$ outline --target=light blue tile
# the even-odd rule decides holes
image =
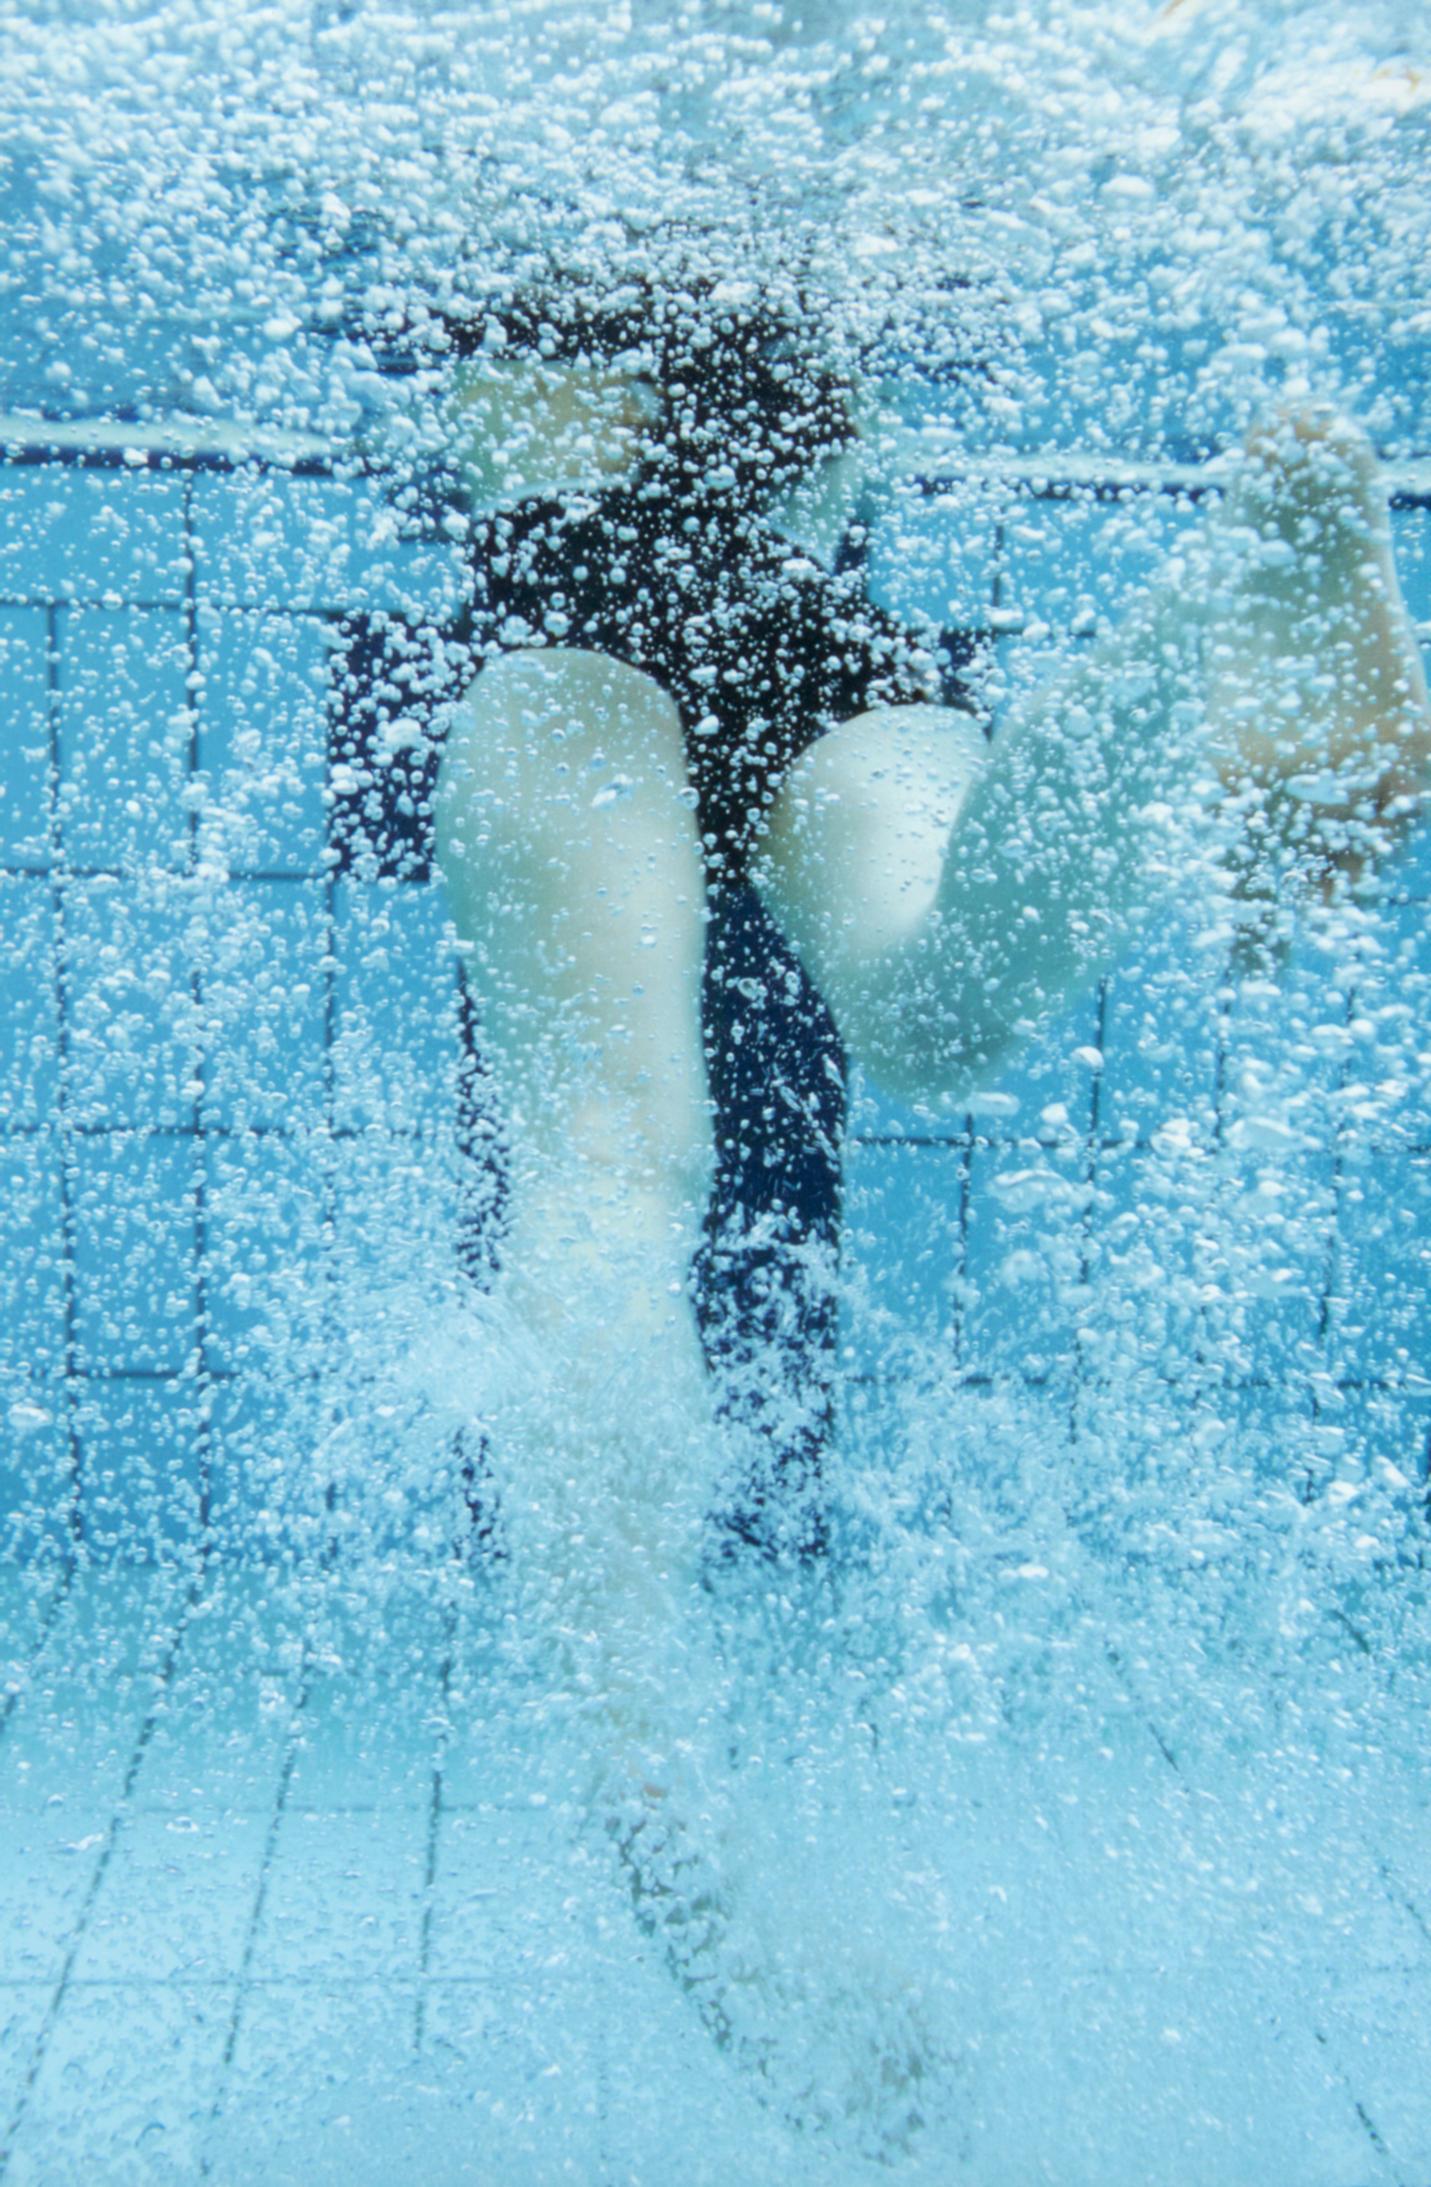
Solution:
[[[971,1165],[967,1258],[968,1290],[965,1357],[971,1370],[999,1377],[1061,1379],[1069,1373],[1074,1359],[1074,1327],[1082,1306],[1090,1189],[1084,1181],[1082,1148],[1064,1155],[1036,1145],[976,1147]]]
[[[1085,1137],[1091,1124],[1099,1022],[1098,995],[1092,990],[1078,996],[1042,1025],[1025,1047],[992,1073],[987,1087],[971,1098],[970,1106],[979,1136],[994,1139],[1047,1137],[1061,1143]]]
[[[1326,1386],[1328,1355],[1322,1328],[1323,1299],[1331,1269],[1335,1206],[1330,1163],[1305,1159],[1255,1163],[1200,1144],[1168,1138],[1148,1148],[1129,1145],[1103,1150],[1097,1172],[1089,1264],[1092,1312],[1082,1350],[1085,1373],[1107,1392],[1135,1391],[1145,1377],[1159,1378],[1199,1410],[1210,1433],[1221,1420],[1233,1444],[1254,1472],[1293,1464],[1289,1422],[1310,1422],[1314,1398]]]
[[[127,866],[142,860],[180,866],[189,854],[189,822],[184,793],[189,781],[192,727],[187,704],[188,656],[182,615],[168,609],[80,609],[65,613],[62,624],[60,654],[60,815],[67,857],[74,865]]]
[[[398,516],[373,482],[293,478],[281,473],[245,472],[195,481],[196,578],[201,599],[220,604],[281,610],[368,606],[448,618],[457,612],[467,585],[458,551],[398,537]]]
[[[0,1139],[0,1370],[9,1378],[44,1377],[58,1375],[65,1360],[65,1252],[58,1144],[48,1133]]]
[[[318,870],[325,843],[326,709],[330,662],[326,624],[315,618],[206,609],[199,621],[199,655],[202,673],[200,761],[209,786],[214,816],[230,866],[298,873]]]
[[[1004,489],[969,481],[953,485],[935,495],[925,495],[910,489],[901,493],[889,511],[881,516],[869,544],[869,581],[872,597],[898,614],[927,616],[939,626],[986,627],[994,595],[997,529],[1010,497]]]
[[[200,1540],[204,1445],[199,1422],[199,1394],[196,1384],[183,1382],[119,1382],[89,1384],[77,1409],[81,1522],[87,1550],[96,1558],[164,1562],[196,1548]]]
[[[33,1571],[42,1560],[62,1554],[72,1540],[71,1527],[75,1477],[62,1389],[58,1385],[28,1384],[10,1378],[0,1367],[0,1557]]]
[[[0,864],[41,867],[48,863],[50,739],[46,618],[40,610],[0,607]]]
[[[1046,623],[1058,628],[1088,628],[1096,617],[1107,614],[1108,594],[1096,557],[1101,511],[1090,494],[1073,499],[1021,498],[1010,507],[1003,528],[998,566],[1000,607],[1025,621]]]
[[[857,1148],[848,1163],[845,1199],[845,1290],[851,1302],[844,1331],[851,1366],[879,1376],[907,1342],[948,1347],[950,1358],[957,1360],[964,1254],[963,1226],[967,1156],[963,1146],[908,1146]]]
[[[1002,532],[1000,564],[1000,609],[1060,629],[1108,628],[1155,576],[1173,545],[1192,519],[1187,506],[1155,493],[1131,494],[1119,503],[1095,499],[1091,494],[1067,499],[1027,497],[1010,510]]]
[[[55,922],[50,887],[44,880],[0,877],[0,1126],[39,1123],[54,1115],[58,1094],[59,1025],[56,983]]]
[[[271,1137],[211,1138],[204,1151],[206,1183],[205,1232],[207,1251],[204,1268],[209,1330],[208,1365],[222,1373],[257,1373],[268,1367],[281,1375],[285,1354],[318,1345],[328,1301],[322,1269],[325,1198],[323,1173],[306,1147]]]
[[[966,1120],[964,1109],[954,1105],[900,1101],[882,1092],[853,1065],[850,1072],[848,1130],[853,1140],[885,1136],[905,1140],[934,1137],[946,1142],[963,1134]]]
[[[992,717],[995,742],[1026,704],[1052,690],[1091,641],[1064,633],[1044,638],[1020,631],[995,638],[986,695]]]
[[[257,1125],[312,1125],[321,1120],[324,1106],[328,928],[325,884],[275,881],[237,882],[225,890],[200,955],[200,979],[207,1039],[203,1112],[218,1122],[242,1129]]]
[[[1093,1297],[1089,1365],[1107,1381],[1147,1372],[1172,1383],[1222,1379],[1222,1371],[1208,1360],[1203,1240],[1217,1175],[1208,1140],[1168,1136],[1147,1149],[1129,1143],[1100,1149],[1095,1173],[1089,1260]]]
[[[416,1270],[425,1270],[440,1282],[455,1280],[457,1241],[454,1164],[450,1144],[439,1138],[420,1143],[412,1134],[369,1127],[343,1140],[334,1181],[333,1266],[343,1282],[353,1284],[350,1299],[361,1313],[371,1284],[408,1286]]]
[[[1431,625],[1431,509],[1415,508],[1392,511],[1392,537],[1398,575],[1408,613],[1417,624]]]
[[[1355,1378],[1431,1384],[1431,1158],[1393,1154],[1344,1168],[1338,1198],[1337,1234],[1339,1251],[1331,1343],[1336,1371]]]
[[[198,1082],[198,1019],[191,992],[189,919],[183,903],[142,898],[125,882],[104,879],[69,884],[65,892],[65,979],[68,1007],[68,1094],[75,1119],[89,1124],[176,1125],[190,1121]]]
[[[1214,1165],[1214,1177],[1196,1229],[1198,1269],[1205,1305],[1208,1348],[1238,1376],[1279,1380],[1292,1389],[1323,1373],[1326,1357],[1324,1318],[1334,1263],[1336,1204],[1331,1153],[1269,1145],[1248,1138],[1220,1153]]]
[[[1415,1506],[1417,1531],[1425,1525],[1425,1497],[1431,1477],[1431,1392],[1419,1393],[1372,1384],[1338,1391],[1326,1406],[1326,1417],[1342,1431],[1343,1459],[1339,1469],[1345,1478],[1367,1478],[1410,1511]]]
[[[1332,1147],[1340,1105],[1337,1089],[1354,1068],[1356,1041],[1346,1030],[1347,1000],[1325,960],[1294,955],[1275,979],[1245,977],[1234,984],[1224,1023],[1224,1052],[1221,1112],[1223,1134],[1230,1147],[1277,1160],[1282,1152]]]
[[[1338,1001],[1336,1036],[1341,1068],[1331,1101],[1340,1145],[1349,1152],[1360,1144],[1389,1148],[1431,1144],[1431,1050],[1425,1034],[1431,1007],[1431,913],[1425,903],[1384,904],[1377,914],[1374,933],[1378,948],[1364,952]],[[1318,1013],[1323,1020],[1332,1015],[1330,996]]]
[[[1215,1132],[1221,1022],[1227,989],[1224,953],[1198,950],[1194,935],[1180,922],[1152,922],[1109,977],[1102,1043],[1104,1060],[1100,1107],[1100,1130],[1115,1137],[1148,1136],[1161,1130],[1185,1128],[1206,1144]]]
[[[181,602],[185,593],[184,486],[180,480],[114,470],[54,465],[0,469],[0,591],[36,600],[67,599]]]
[[[311,1556],[314,1539],[322,1539],[328,1523],[325,1502],[327,1479],[321,1460],[324,1421],[321,1396],[311,1377],[283,1377],[259,1369],[218,1384],[214,1393],[212,1439],[211,1536],[220,1555],[246,1559],[297,1553]]]
[[[76,1333],[82,1365],[104,1371],[175,1372],[194,1355],[197,1341],[193,1276],[195,1235],[194,1148],[190,1139],[135,1133],[80,1138],[74,1151]]]
[[[450,1115],[456,1098],[456,1070],[460,1052],[451,920],[443,890],[345,882],[337,890],[336,953],[340,961],[334,1063],[338,1121],[344,1125],[382,1124],[391,1128],[431,1126],[440,1114]]]

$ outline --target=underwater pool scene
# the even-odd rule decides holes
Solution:
[[[1431,669],[1431,19],[1415,0],[507,0],[0,0],[0,2184],[74,2187],[1431,2187],[1431,740],[1418,656]]]

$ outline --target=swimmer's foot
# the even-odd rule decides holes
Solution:
[[[1431,711],[1425,675],[1395,572],[1385,488],[1371,446],[1359,429],[1327,407],[1310,407],[1280,415],[1253,433],[1210,535],[1216,549],[1231,549],[1236,574],[1219,594],[1208,641],[1207,702],[1215,766],[1244,828],[1239,878],[1254,894],[1263,853],[1291,849],[1295,864],[1327,895],[1342,878],[1354,880],[1407,829],[1431,780]]]
[[[729,1912],[717,1877],[692,1849],[680,1822],[665,1811],[663,1787],[642,1786],[639,1811],[609,1818],[608,1830],[641,1932],[660,1949],[665,1964],[719,2050],[741,2050],[728,1992],[732,1974],[727,1963]],[[763,2071],[765,2059],[747,2057],[744,2061]]]
[[[908,2154],[932,2120],[947,2108],[956,2062],[927,2023],[916,1984],[891,1984],[887,1966],[832,1971],[822,1944],[780,1953],[746,1933],[719,1867],[700,1853],[660,1788],[646,1783],[606,1823],[639,1927],[653,1944],[714,2044],[747,2074],[760,2099],[796,2129],[849,2145],[883,2163]]]

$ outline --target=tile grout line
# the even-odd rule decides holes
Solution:
[[[427,1997],[430,1978],[434,1913],[433,1897],[437,1875],[440,1828],[444,1815],[444,1778],[447,1739],[449,1735],[456,1626],[456,1607],[450,1603],[444,1608],[445,1644],[439,1675],[439,1692],[443,1708],[428,1804],[423,1886],[423,1907],[419,1938],[418,1985],[414,2007],[413,2053],[419,2056],[424,2048],[427,2028]]]
[[[203,1107],[208,1073],[200,1031],[200,1049],[194,1060],[190,1127],[195,1141],[192,1167],[193,1229],[192,1303],[194,1318],[193,1374],[197,1385],[195,1432],[199,1470],[197,1522],[201,1556],[206,1560],[213,1554],[212,1518],[214,1457],[213,1416],[215,1385],[211,1370],[212,1314],[209,1293],[209,1216]],[[189,733],[186,771],[191,789],[198,783],[200,771],[200,696],[203,686],[196,583],[197,539],[194,513],[194,477],[192,471],[184,476],[182,494],[182,540],[185,563],[184,636]],[[191,875],[199,869],[199,808],[195,801],[188,812],[188,869]],[[189,991],[197,1025],[202,1028],[204,998],[201,965],[190,962]]]
[[[1313,2020],[1311,2027],[1315,2042],[1327,2055],[1337,2077],[1371,2146],[1381,2160],[1392,2169],[1396,2187],[1415,2187],[1413,2183],[1394,2159],[1373,2116],[1357,2094],[1338,2052],[1320,2022]]]
[[[48,875],[53,924],[52,987],[56,1027],[56,1106],[54,1127],[58,1150],[63,1363],[61,1368],[69,1474],[65,1561],[71,1573],[85,1544],[83,1450],[78,1417],[78,1311],[76,1269],[77,1245],[75,1131],[70,1109],[70,1039],[67,889],[71,878],[66,857],[62,813],[61,680],[61,607],[52,602],[46,612],[46,693],[49,737],[48,776],[50,865]]]

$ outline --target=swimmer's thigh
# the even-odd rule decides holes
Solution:
[[[705,921],[703,875],[677,706],[652,678],[595,651],[550,649],[505,654],[482,671],[454,711],[435,797],[436,852],[480,1007],[483,1047],[505,1090],[532,1116],[544,1109],[555,1132],[570,1133],[572,1101],[581,1101],[581,1128],[619,1143],[632,1135],[660,1162],[705,1162],[709,1134],[700,1028],[700,977]]]
[[[960,812],[986,763],[989,747],[977,718],[960,708],[914,703],[862,712],[817,740],[792,764],[772,803],[753,866],[760,893],[826,999],[849,1051],[882,1082],[893,1085],[906,1077],[900,1050],[917,1031],[918,999],[901,991],[902,964],[949,885],[948,854]]]

